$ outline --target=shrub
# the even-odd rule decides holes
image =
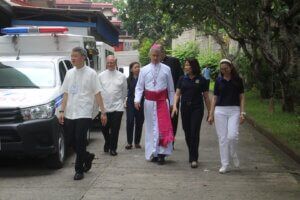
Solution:
[[[142,41],[138,50],[139,52],[139,59],[140,61],[142,66],[147,65],[149,62],[149,51],[151,47],[154,42],[155,41],[149,38],[144,38]]]
[[[199,62],[202,71],[202,69],[206,66],[204,65],[209,65],[211,70],[211,78],[212,80],[216,79],[219,74],[219,63],[221,59],[221,53],[219,52],[213,52],[211,51],[205,54],[198,54],[197,58]]]
[[[179,59],[182,65],[184,65],[184,61],[188,58],[196,57],[194,58],[196,58],[199,53],[199,49],[196,43],[192,41],[190,42],[188,42],[182,45],[177,45],[172,52],[172,56],[173,56]]]
[[[250,89],[254,86],[255,86],[257,81],[255,77],[254,73],[250,65],[248,58],[243,55],[241,55],[237,58],[236,63],[237,67],[239,72],[243,79],[245,83],[245,89],[251,90]]]
[[[279,91],[280,85],[277,84],[275,76],[272,73],[272,71],[268,64],[264,59],[258,59],[256,65],[252,67],[249,61],[244,55],[240,55],[236,61],[236,65],[239,70],[239,72],[243,78],[245,82],[245,87],[248,91],[249,90],[254,87],[255,87],[259,90],[261,98],[269,98],[273,95],[276,96],[276,91]],[[274,94],[272,93],[275,92]]]

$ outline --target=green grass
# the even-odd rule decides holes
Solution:
[[[275,110],[272,114],[268,110],[269,104],[269,100],[263,99],[259,97],[258,91],[253,90],[245,93],[246,98],[245,105],[245,109],[248,115],[257,122],[257,123],[265,128],[275,135],[278,138],[284,142],[291,148],[295,150],[300,154],[300,117],[299,113],[300,109],[299,107],[296,108],[297,112],[295,113],[290,113],[282,112],[281,107],[281,100],[275,100]]]
[[[209,87],[209,91],[212,91],[213,93],[214,87],[215,82],[211,80],[210,83]]]

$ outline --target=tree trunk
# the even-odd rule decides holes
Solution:
[[[264,99],[268,99],[272,97],[272,90],[270,77],[267,73],[263,73],[262,67],[263,68],[265,64],[264,59],[260,56],[258,52],[259,50],[257,45],[253,43],[251,46],[251,51],[249,51],[246,45],[243,40],[240,40],[239,43],[248,59],[250,60],[250,64],[252,68],[252,72],[255,76],[256,84],[260,93],[260,97]]]
[[[223,37],[223,34],[217,33],[213,34],[212,35],[212,36],[219,45],[220,45],[221,49],[221,54],[222,58],[228,58],[229,54],[229,45],[228,41],[225,41]]]
[[[281,76],[280,77],[280,81],[279,79],[282,89],[282,98],[283,96],[282,110],[285,112],[294,112],[294,102],[293,93],[295,90],[291,87],[290,80],[286,77],[283,75]]]
[[[268,110],[270,113],[274,113],[275,109],[274,103],[274,99],[272,96],[269,101],[269,106]]]

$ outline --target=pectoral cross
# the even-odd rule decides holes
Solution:
[[[155,78],[153,81],[153,85],[156,86],[157,83]]]
[[[158,67],[157,65],[155,69],[154,67],[154,73],[152,70],[153,80],[153,85],[156,86],[157,82],[158,75],[160,70],[160,65],[158,65]]]

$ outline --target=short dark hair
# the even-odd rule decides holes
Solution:
[[[192,69],[192,73],[197,76],[200,75],[200,65],[197,59],[193,58],[189,58],[185,60],[187,61],[185,62],[188,62]]]
[[[84,48],[80,47],[76,47],[72,49],[72,52],[77,52],[86,58],[87,58],[87,52]]]

